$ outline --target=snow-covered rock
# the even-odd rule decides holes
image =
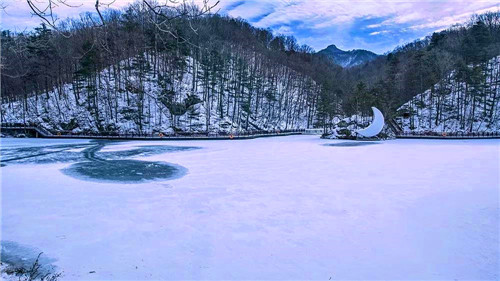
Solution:
[[[332,127],[324,137],[328,139],[339,139],[355,137],[357,131],[370,125],[373,117],[366,117],[359,115],[353,115],[349,117],[334,117],[332,121],[333,125]],[[386,124],[381,133],[377,136],[384,139],[389,138],[394,138],[395,134]]]

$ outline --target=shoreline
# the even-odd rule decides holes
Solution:
[[[78,135],[51,135],[47,136],[39,135],[35,137],[30,136],[22,137],[21,138],[38,139],[36,138],[45,139],[81,139],[116,140],[137,140],[160,141],[191,141],[220,140],[245,140],[261,138],[272,137],[279,137],[297,135],[303,135],[303,132],[288,132],[284,133],[257,134],[249,135],[231,135],[223,136],[219,135],[211,136],[197,136],[193,137],[189,136],[136,136],[131,135],[129,136],[124,135],[120,136],[100,136]],[[12,138],[18,138],[20,137],[9,137]]]

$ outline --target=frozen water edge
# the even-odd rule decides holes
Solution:
[[[48,256],[57,260],[54,264],[64,272],[64,279],[330,279],[499,279],[499,140],[395,140],[363,146],[324,146],[341,141],[325,140],[310,136],[288,137],[235,141],[164,142],[163,145],[195,146],[204,148],[133,159],[174,163],[189,169],[188,175],[175,180],[133,184],[86,182],[66,176],[59,171],[72,163],[33,165],[8,165],[0,169],[2,188],[2,239],[39,248]],[[143,141],[126,143],[132,147],[153,144]]]

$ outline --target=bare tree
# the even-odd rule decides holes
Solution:
[[[157,25],[159,29],[164,31],[169,32],[168,23],[175,19],[179,18],[194,19],[212,12],[219,3],[219,1],[213,2],[209,0],[203,0],[199,6],[192,5],[188,0],[166,0],[157,2],[153,0],[143,0],[142,2],[144,6],[150,9],[152,13],[158,17],[159,21],[154,21]],[[56,7],[64,6],[76,8],[81,6],[81,3],[74,3],[67,0],[26,0],[27,3],[33,14],[39,17],[44,22],[53,28],[57,30],[57,17],[55,11]],[[107,2],[100,0],[95,0],[95,9],[103,26],[106,22],[101,11],[101,7],[109,7],[117,0],[111,0]]]

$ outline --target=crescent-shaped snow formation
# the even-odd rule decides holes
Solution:
[[[373,137],[379,134],[382,130],[385,124],[384,117],[380,110],[374,107],[372,107],[372,109],[374,116],[372,123],[369,126],[364,129],[357,131],[357,135],[358,134],[364,137]]]

